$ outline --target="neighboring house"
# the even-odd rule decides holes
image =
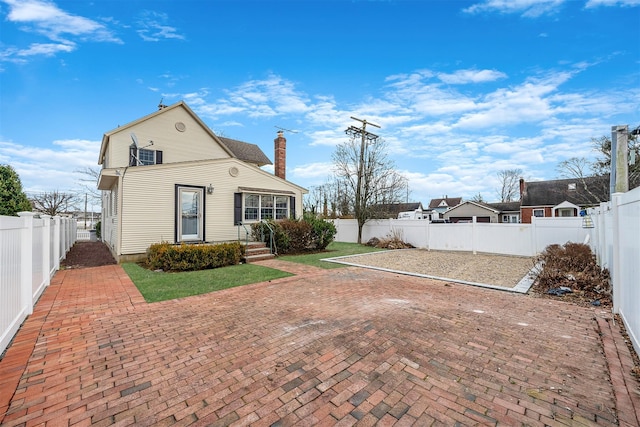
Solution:
[[[514,202],[506,202],[484,203],[488,206],[499,211],[499,215],[498,222],[503,223],[520,223],[520,204],[519,200]]]
[[[411,203],[403,203],[381,204],[375,205],[371,207],[372,217],[378,219],[388,219],[386,218],[401,219],[399,215],[400,215],[404,218],[417,219],[422,219],[423,211],[423,206],[421,202],[413,202]]]
[[[428,209],[431,211],[431,219],[435,219],[442,218],[442,215],[449,209],[460,204],[462,201],[461,197],[452,198],[448,198],[448,196],[443,197],[445,198],[433,199],[430,201]]]
[[[474,215],[476,218],[476,222],[487,223],[498,223],[499,219],[500,211],[484,203],[470,201],[466,201],[447,210],[443,215],[443,219],[447,220],[452,223],[472,222]]]
[[[257,145],[216,136],[183,101],[169,106],[162,106],[155,112],[104,134],[98,161],[102,168],[97,187],[102,191],[102,237],[118,261],[141,258],[152,243],[215,242],[237,240],[252,223],[265,219],[295,217],[302,214],[302,197],[307,191],[285,179],[286,140],[280,131],[275,141],[275,176],[259,168],[272,163]]]
[[[531,217],[572,217],[579,216],[581,210],[609,200],[609,175],[603,176],[545,181],[526,182],[520,178],[520,210],[522,223],[531,223]]]

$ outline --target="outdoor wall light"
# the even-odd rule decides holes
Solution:
[[[213,188],[212,184],[209,184],[208,188],[207,186],[207,194],[213,194],[214,190],[214,186]]]

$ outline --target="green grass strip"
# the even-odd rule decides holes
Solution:
[[[328,262],[324,261],[320,261],[321,259],[352,255],[372,252],[384,250],[355,243],[332,242],[324,252],[300,255],[284,255],[278,258],[284,261],[288,261],[326,269],[341,268],[346,267],[346,265]]]
[[[155,302],[203,294],[234,287],[292,276],[292,274],[274,269],[251,264],[244,264],[200,271],[170,273],[149,271],[134,263],[124,263],[122,266],[147,302]]]

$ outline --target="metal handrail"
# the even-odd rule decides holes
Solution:
[[[240,226],[242,226],[244,228],[245,232],[245,244],[247,247],[250,233],[244,223],[240,222],[237,223],[238,229],[238,241],[240,241]]]
[[[261,224],[262,223],[266,226],[269,231],[269,246],[271,253],[277,256],[277,250],[274,237],[275,232],[274,232],[273,228],[269,225],[267,221],[263,220],[261,220]],[[261,236],[263,241],[264,241],[264,234]],[[263,230],[261,226],[261,230],[263,234]]]

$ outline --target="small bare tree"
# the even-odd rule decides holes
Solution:
[[[562,178],[575,179],[580,186],[580,191],[584,191],[584,193],[589,202],[596,204],[602,201],[603,195],[608,194],[608,175],[600,175],[596,173],[594,165],[584,158],[573,157],[562,162],[557,166],[557,170]]]
[[[498,193],[501,202],[510,202],[516,200],[519,192],[519,180],[522,175],[522,169],[506,169],[498,172],[498,177],[500,181],[501,187]]]
[[[407,190],[407,179],[395,170],[395,164],[386,156],[386,144],[381,138],[366,142],[354,135],[350,140],[339,145],[333,155],[334,169],[334,178],[338,192],[338,204],[349,201],[349,206],[338,206],[344,216],[344,208],[352,211],[358,223],[358,243],[361,243],[362,233],[362,228],[367,220],[371,218],[372,208],[378,204],[384,204],[399,203],[405,197]]]
[[[34,210],[48,215],[54,216],[69,212],[70,210],[75,209],[75,205],[78,201],[75,194],[59,192],[58,190],[50,192],[45,192],[32,195],[31,200],[34,206]]]

